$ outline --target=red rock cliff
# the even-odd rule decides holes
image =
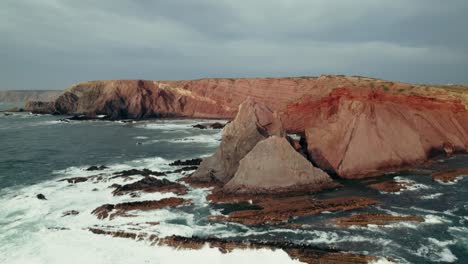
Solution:
[[[309,153],[315,163],[329,172],[334,172],[343,177],[352,178],[370,175],[386,170],[419,163],[438,153],[466,152],[468,148],[468,86],[444,86],[414,85],[361,77],[335,76],[324,75],[319,77],[273,78],[231,79],[205,79],[186,81],[95,81],[78,84],[65,91],[55,102],[55,112],[62,113],[106,114],[112,118],[184,117],[195,118],[233,118],[240,104],[249,97],[275,111],[280,115],[284,128],[290,132],[306,133]]]

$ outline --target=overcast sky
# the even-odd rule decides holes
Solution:
[[[322,74],[336,74],[359,75],[419,83],[468,83],[468,0],[341,0],[165,0],[0,0],[0,89],[61,89],[80,81],[102,79],[191,79],[206,77],[264,77],[287,76],[316,76]]]

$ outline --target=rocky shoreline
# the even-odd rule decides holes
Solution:
[[[29,103],[30,110],[63,114],[86,113],[66,120],[78,120],[163,117],[204,117],[233,119],[227,124],[203,123],[192,126],[201,129],[223,129],[219,147],[213,155],[202,159],[178,160],[167,165],[175,169],[163,171],[155,171],[148,169],[130,169],[108,174],[106,166],[91,166],[86,171],[97,173],[91,176],[66,178],[61,180],[70,184],[106,182],[118,179],[124,182],[110,185],[112,196],[138,198],[148,193],[172,194],[177,196],[158,199],[104,204],[91,211],[100,220],[113,221],[121,217],[132,218],[135,212],[161,210],[184,210],[197,202],[187,196],[193,190],[209,191],[205,198],[208,208],[213,206],[227,209],[220,214],[210,214],[203,220],[212,223],[222,223],[258,227],[277,227],[300,229],[304,223],[296,222],[298,218],[328,213],[347,213],[347,216],[336,217],[326,224],[341,228],[357,226],[384,226],[402,222],[423,223],[424,219],[418,216],[369,212],[365,210],[381,205],[381,201],[361,195],[343,195],[320,197],[325,192],[332,194],[352,182],[360,184],[366,191],[397,194],[415,187],[414,183],[393,177],[387,173],[415,167],[432,160],[449,158],[468,151],[468,114],[465,95],[425,89],[427,95],[422,95],[421,87],[414,87],[414,94],[407,94],[398,90],[408,86],[393,83],[388,90],[374,89],[367,86],[381,81],[341,77],[321,77],[307,80],[287,80],[297,84],[314,84],[314,89],[295,90],[283,98],[270,98],[263,92],[267,85],[262,82],[248,94],[239,95],[217,82],[213,89],[221,89],[229,99],[219,98],[212,94],[199,92],[207,89],[197,82],[187,83],[182,82],[167,86],[162,82],[134,81],[95,82],[76,86],[49,104]],[[163,237],[96,226],[88,228],[92,233],[137,239],[144,239],[160,245],[197,249],[206,244],[226,252],[236,248],[256,248],[283,249],[292,258],[308,263],[365,263],[386,256],[368,256],[335,250],[319,249],[306,245],[291,244],[287,241],[251,241],[247,239],[239,241],[209,237]],[[434,180],[447,183],[468,174],[467,168],[445,171],[430,171]],[[276,83],[266,82],[273,87],[284,87]],[[158,225],[159,220],[155,218],[151,225]],[[177,179],[167,178],[176,173]],[[63,212],[69,217],[76,213]],[[232,88],[238,88],[235,80]]]
[[[317,167],[333,176],[352,179],[369,177],[420,165],[428,160],[458,153],[466,153],[468,149],[468,86],[415,85],[356,76],[323,75],[319,77],[283,78],[222,79],[204,79],[188,81],[165,81],[121,80],[87,82],[74,85],[53,102],[27,102],[26,111],[74,116],[65,120],[119,120],[155,118],[180,118],[233,119],[237,114],[240,105],[249,98],[275,114],[285,132],[302,135],[302,153]],[[224,126],[219,123],[194,125],[201,129],[218,129]]]
[[[394,215],[386,213],[367,213],[361,211],[381,205],[381,201],[366,197],[340,196],[333,198],[317,198],[317,192],[251,193],[233,193],[223,191],[223,184],[218,181],[190,184],[191,176],[180,177],[175,181],[171,181],[165,178],[179,169],[164,171],[154,171],[147,169],[133,169],[108,173],[106,166],[90,166],[86,171],[96,173],[92,176],[77,178],[66,178],[59,181],[71,184],[81,184],[89,181],[96,183],[119,179],[131,182],[124,185],[110,185],[114,190],[113,195],[129,196],[138,198],[140,194],[151,192],[163,193],[167,192],[174,193],[176,197],[164,198],[157,200],[142,200],[113,204],[104,204],[96,208],[91,212],[99,219],[107,221],[104,225],[89,227],[89,231],[95,234],[146,241],[156,246],[167,246],[179,249],[200,249],[205,246],[217,248],[224,253],[228,253],[235,249],[260,249],[283,250],[292,258],[307,263],[367,263],[381,259],[387,256],[371,256],[343,251],[337,248],[330,248],[280,241],[241,239],[230,239],[211,237],[158,236],[154,234],[142,233],[137,223],[132,229],[119,230],[119,226],[112,227],[112,221],[122,217],[131,219],[141,212],[165,209],[182,210],[188,209],[194,202],[189,198],[184,198],[188,190],[194,191],[199,188],[209,191],[205,199],[210,203],[207,207],[230,208],[221,214],[207,215],[206,221],[214,223],[235,223],[255,227],[275,227],[296,230],[313,228],[313,225],[295,222],[298,217],[337,212],[344,213],[349,212],[349,216],[331,218],[326,224],[346,229],[357,226],[384,226],[399,223],[409,222],[417,224],[424,223],[425,219],[420,216],[402,215]],[[180,168],[195,168],[200,167],[200,158],[185,160],[178,160],[166,165]],[[326,192],[331,193],[352,183],[346,180]],[[77,215],[81,212],[72,210],[63,213],[63,216],[72,217]],[[396,180],[379,181],[385,186],[391,183],[391,187]],[[374,189],[371,183],[378,178],[367,180],[369,190]],[[148,225],[159,225],[158,219],[154,218]],[[457,175],[464,174],[466,169],[457,170]],[[430,171],[420,170],[425,172],[424,177],[430,177]],[[447,173],[443,171],[437,171],[432,174]],[[185,191],[181,192],[177,186],[181,186]],[[94,169],[103,167],[101,171]],[[193,173],[194,169],[186,171]],[[451,175],[456,174],[452,170]]]

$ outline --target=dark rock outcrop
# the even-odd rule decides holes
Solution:
[[[44,194],[37,194],[36,197],[37,199],[42,200],[47,200]]]
[[[212,129],[223,129],[225,125],[218,122],[214,122],[216,123],[202,123],[194,125],[193,126],[194,128],[205,129],[211,128]]]
[[[134,192],[138,191],[143,192],[173,192],[180,195],[186,194],[188,189],[184,185],[170,181],[166,179],[159,179],[152,177],[146,177],[142,179],[133,183],[123,185],[118,187],[113,191],[113,195],[123,195]]]
[[[169,198],[165,198],[160,200],[144,201],[131,202],[116,204],[106,204],[99,207],[93,210],[92,213],[96,215],[99,219],[103,219],[109,217],[112,219],[117,216],[128,216],[128,211],[135,210],[143,210],[141,211],[150,210],[154,210],[163,208],[168,207],[175,207],[183,205],[188,205],[192,203],[192,201],[181,198],[176,198],[173,197]]]
[[[88,171],[98,171],[108,169],[108,167],[103,165],[99,166],[97,166],[93,165],[86,169]]]
[[[141,169],[131,169],[118,172],[115,172],[113,177],[112,178],[122,177],[126,177],[138,175],[145,176],[163,176],[167,175],[163,172],[154,171],[144,168],[146,169],[139,170]]]
[[[197,166],[201,164],[202,160],[201,158],[193,158],[195,159],[185,160],[177,160],[169,164],[171,166]]]

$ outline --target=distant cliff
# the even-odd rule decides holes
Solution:
[[[0,89],[0,102],[15,102],[38,101],[53,101],[59,97],[63,92],[58,90],[13,90],[1,91]]]
[[[310,102],[319,100],[326,97],[335,89],[345,89],[354,91],[377,92],[399,97],[412,96],[422,96],[428,100],[437,99],[462,104],[468,109],[468,86],[450,86],[416,85],[355,76],[322,75],[317,77],[265,78],[240,78],[236,79],[218,78],[211,78],[195,80],[179,81],[116,80],[83,82],[75,85],[66,90],[55,102],[55,112],[63,114],[84,114],[93,115],[102,114],[114,119],[136,118],[181,117],[208,118],[233,118],[241,102],[250,97],[278,112],[288,111],[294,104],[305,100]],[[300,125],[303,120],[298,120]]]

